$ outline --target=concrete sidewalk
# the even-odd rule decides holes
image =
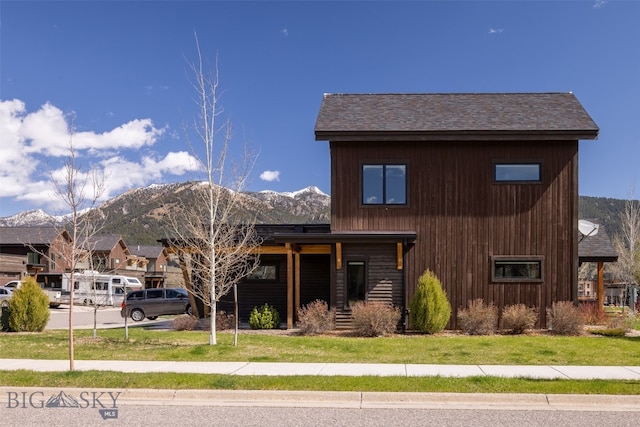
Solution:
[[[235,375],[278,376],[383,376],[418,377],[428,376],[457,377],[483,376],[490,377],[548,379],[572,379],[633,380],[640,381],[640,366],[572,366],[542,365],[538,366],[526,365],[445,365],[423,364],[372,364],[350,363],[274,363],[252,362],[203,362],[161,361],[75,360],[74,365],[76,370],[81,371],[97,370],[133,373],[166,372]],[[69,367],[69,360],[0,359],[0,370],[66,371]]]

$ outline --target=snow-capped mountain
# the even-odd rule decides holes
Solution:
[[[176,205],[191,203],[198,199],[195,192],[202,186],[199,182],[180,183],[157,185],[132,189],[104,202],[98,207],[105,222],[101,233],[121,235],[128,244],[155,244],[158,238],[164,237],[163,230],[167,213]],[[291,224],[302,223],[329,223],[331,197],[313,186],[292,192],[280,193],[272,191],[252,192],[245,192],[241,205],[241,211],[258,223],[268,224],[287,223]],[[58,224],[64,222],[64,217],[54,217],[41,210],[22,212],[13,216],[0,218],[0,226],[28,226]]]

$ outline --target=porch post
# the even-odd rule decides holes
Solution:
[[[299,251],[295,251],[295,262],[294,266],[295,270],[295,298],[294,317],[295,319],[297,315],[297,311],[300,307],[301,300],[300,296],[301,278],[301,269],[300,262],[301,256]]]
[[[599,312],[603,311],[604,304],[604,286],[603,282],[604,274],[603,262],[599,261],[597,264],[597,287],[598,309]]]
[[[293,329],[293,314],[294,292],[294,288],[293,253],[292,248],[290,243],[286,243],[285,246],[287,253],[287,329]]]

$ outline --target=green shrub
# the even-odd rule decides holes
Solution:
[[[449,321],[451,314],[451,306],[443,289],[440,281],[430,270],[426,270],[419,279],[417,288],[415,294],[410,302],[410,307],[409,316],[412,327],[426,333],[432,334],[443,331]]]
[[[458,312],[458,320],[461,330],[471,335],[490,335],[495,333],[497,329],[498,313],[498,309],[491,303],[485,305],[483,299],[477,299],[469,302],[469,309],[460,309]]]
[[[397,328],[401,315],[399,308],[380,302],[370,302],[358,301],[351,306],[352,314],[352,320],[354,331],[358,336],[371,337],[383,336],[394,332]]]
[[[580,335],[582,332],[584,324],[584,320],[582,315],[578,308],[569,301],[562,301],[553,303],[552,307],[547,309],[548,321],[548,327],[551,333],[557,335]]]
[[[22,283],[21,287],[15,290],[12,297],[9,301],[9,313],[8,322],[10,331],[23,332],[40,332],[45,328],[49,320],[50,315],[49,308],[49,299],[47,295],[32,277],[28,277]]]
[[[627,330],[623,328],[608,328],[606,329],[602,329],[588,330],[591,334],[609,337],[625,337],[627,332]]]
[[[261,308],[254,307],[250,315],[249,324],[252,329],[272,329],[279,328],[280,324],[280,318],[279,314],[275,308],[265,303]]]
[[[523,334],[528,329],[532,329],[535,325],[538,315],[537,309],[533,307],[528,307],[523,304],[518,304],[505,307],[502,314],[503,326],[506,329],[512,334]]]
[[[329,309],[327,302],[320,300],[316,300],[297,310],[298,321],[297,325],[301,333],[307,335],[312,335],[324,333],[335,328],[335,309]]]

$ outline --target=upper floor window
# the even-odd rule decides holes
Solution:
[[[494,163],[494,177],[496,182],[541,182],[541,163],[535,162],[529,163]]]
[[[402,205],[406,204],[407,192],[407,166],[404,164],[364,164],[362,167],[362,204],[367,205]]]

